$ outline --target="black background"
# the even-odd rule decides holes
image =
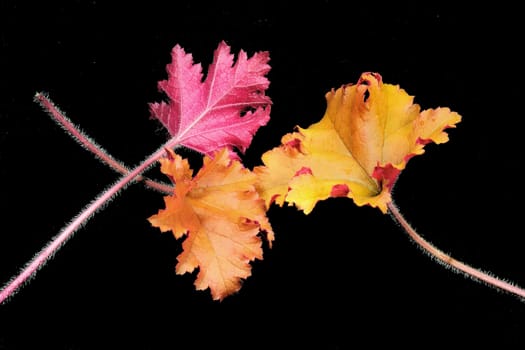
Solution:
[[[324,94],[331,88],[356,81],[363,71],[379,72],[386,83],[399,84],[425,109],[446,105],[464,116],[447,144],[426,146],[427,154],[412,159],[395,187],[394,199],[408,220],[431,242],[456,258],[525,287],[522,203],[524,192],[522,175],[523,61],[520,10],[498,3],[498,7],[396,4],[387,6],[374,2],[309,1],[307,5],[291,2],[201,2],[152,0],[118,4],[99,1],[0,2],[0,280],[5,282],[95,196],[119,177],[71,140],[32,99],[36,91],[46,91],[67,115],[111,154],[133,166],[165,142],[167,134],[149,115],[147,103],[161,100],[156,83],[164,78],[171,48],[178,43],[206,68],[218,43],[224,39],[234,51],[270,51],[271,63],[269,96],[273,99],[272,120],[256,134],[251,147],[243,158],[248,168],[260,164],[261,153],[279,144],[280,137],[297,125],[305,127],[321,118],[325,108]],[[82,349],[105,348],[147,349],[226,348],[294,348],[343,349],[401,345],[407,347],[496,345],[500,348],[525,346],[525,304],[516,298],[447,270],[419,250],[388,216],[368,207],[358,208],[350,200],[334,199],[321,202],[308,217],[292,207],[272,207],[268,213],[277,236],[273,250],[266,249],[264,260],[253,263],[253,273],[239,293],[220,302],[212,301],[208,292],[194,291],[193,276],[175,276],[174,267],[181,243],[151,227],[145,219],[162,207],[162,195],[133,184],[78,232],[16,297],[0,307],[0,349]],[[159,178],[155,169],[147,174]]]

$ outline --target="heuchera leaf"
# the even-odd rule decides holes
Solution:
[[[243,152],[249,146],[255,132],[269,121],[271,100],[265,93],[270,81],[264,76],[270,71],[268,52],[259,52],[248,58],[246,53],[241,50],[234,65],[234,57],[230,52],[230,48],[225,42],[221,42],[215,52],[213,61],[208,70],[206,79],[203,81],[202,65],[193,63],[192,55],[187,53],[177,44],[172,51],[172,63],[167,66],[168,80],[160,81],[158,86],[169,97],[169,102],[151,103],[150,108],[152,113],[169,131],[174,140],[173,144],[182,145],[208,155],[223,147],[236,148]]]
[[[176,274],[183,274],[200,268],[195,284],[197,290],[210,289],[213,299],[220,300],[240,289],[242,281],[251,275],[250,261],[262,258],[263,252],[260,231],[264,231],[270,246],[275,237],[266,215],[265,203],[259,196],[255,187],[256,175],[243,166],[228,149],[224,148],[213,155],[213,159],[205,155],[203,166],[194,178],[187,160],[183,159],[172,151],[167,149],[168,157],[161,159],[161,171],[169,177],[176,184],[173,195],[164,197],[166,208],[149,218],[150,223],[164,232],[171,231],[177,239],[187,234],[183,244],[183,252],[177,257]]]
[[[448,142],[448,136],[444,129],[453,127],[461,121],[461,116],[447,108],[430,109],[421,111],[419,105],[413,103],[413,98],[397,85],[384,84],[380,75],[376,73],[363,73],[356,85],[347,85],[326,94],[327,110],[322,120],[305,129],[299,128],[296,132],[285,135],[280,146],[265,153],[262,158],[264,165],[253,169],[259,176],[258,190],[269,206],[273,201],[282,206],[284,202],[295,205],[307,214],[311,212],[317,202],[332,197],[351,197],[358,206],[367,205],[379,208],[383,213],[387,213],[387,206],[391,201],[391,190],[397,178],[411,157],[424,153],[424,145],[430,142],[438,143]]]

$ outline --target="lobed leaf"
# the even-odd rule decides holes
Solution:
[[[192,55],[187,53],[177,44],[171,52],[172,62],[167,67],[168,79],[159,82],[159,87],[169,97],[169,102],[151,103],[150,108],[153,116],[159,120],[169,131],[173,139],[173,145],[182,145],[208,155],[223,147],[236,148],[243,152],[249,145],[256,131],[269,121],[271,100],[265,93],[270,84],[265,75],[270,71],[268,52],[259,52],[248,58],[247,54],[241,50],[235,63],[229,47],[223,40],[219,45],[215,52],[213,61],[204,80],[201,65],[193,63]]]
[[[183,251],[177,258],[176,273],[181,274],[199,269],[195,285],[198,290],[210,289],[213,299],[220,300],[241,289],[242,281],[251,275],[250,261],[263,258],[263,253],[260,232],[265,231],[270,247],[275,235],[267,218],[264,202],[259,196],[255,188],[256,176],[235,159],[230,151],[225,148],[216,153],[213,158],[205,156],[203,166],[193,179],[188,162],[168,149],[169,157],[161,160],[161,171],[170,177],[176,185],[172,196],[165,196],[165,208],[149,218],[150,223],[164,232],[171,231],[177,239],[187,235],[182,245]]]
[[[391,200],[391,190],[397,178],[411,157],[424,153],[424,147],[428,142],[443,143],[448,141],[448,134],[443,130],[453,127],[461,121],[461,116],[447,108],[430,109],[420,112],[420,106],[413,103],[413,98],[398,86],[383,83],[380,75],[376,73],[363,73],[356,85],[343,86],[326,94],[327,108],[323,118],[306,129],[298,128],[297,132],[285,135],[280,146],[265,153],[262,157],[264,165],[253,169],[259,178],[258,190],[268,206],[274,202],[281,206],[286,202],[295,205],[307,214],[312,211],[317,202],[331,197],[351,197],[358,206],[367,205],[379,208],[383,213],[387,213],[387,206]]]

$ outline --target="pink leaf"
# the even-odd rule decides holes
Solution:
[[[213,63],[208,68],[207,78],[203,81],[202,65],[193,63],[192,55],[187,53],[177,44],[172,51],[172,63],[167,66],[168,80],[160,81],[158,87],[168,95],[169,102],[151,103],[150,108],[153,116],[159,119],[168,130],[173,138],[173,144],[182,145],[208,155],[223,147],[236,148],[243,152],[249,145],[256,131],[269,121],[271,100],[265,93],[270,81],[265,76],[270,70],[268,52],[259,52],[248,58],[246,53],[241,50],[234,64],[234,55],[230,53],[230,48],[223,40],[215,51]]]

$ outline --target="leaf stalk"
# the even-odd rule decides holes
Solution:
[[[455,272],[462,274],[475,280],[484,283],[489,286],[502,291],[509,293],[518,297],[525,301],[525,289],[522,288],[514,284],[502,280],[488,273],[475,268],[453,258],[449,255],[445,253],[426,240],[411,226],[401,213],[396,205],[391,201],[388,205],[389,213],[393,220],[398,223],[415,243],[426,253],[443,265],[443,266],[448,267]]]
[[[97,212],[104,208],[107,203],[132,182],[137,181],[137,177],[151,166],[161,157],[165,154],[165,147],[164,145],[148,157],[135,168],[130,171],[108,189],[104,191],[92,202],[85,208],[68,224],[38,253],[34,257],[17,275],[4,285],[0,291],[0,304],[3,303],[12,296],[40,270],[45,264],[73,235],[79,229]]]
[[[104,163],[120,174],[125,175],[129,173],[130,169],[123,163],[113,157],[105,150],[81,130],[53,103],[45,93],[40,92],[35,95],[34,100],[41,105],[41,106],[59,126],[60,126],[74,139],[84,148],[88,150]],[[158,182],[142,176],[138,176],[136,180],[139,181],[144,181],[145,185],[162,193],[169,194],[173,192],[173,187],[168,184]]]

